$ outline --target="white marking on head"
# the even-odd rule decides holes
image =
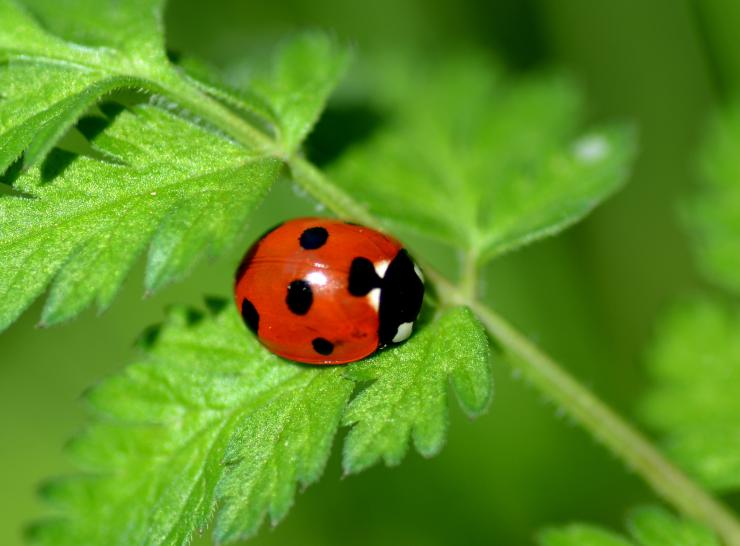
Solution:
[[[374,267],[377,274],[380,278],[383,278],[387,270],[390,263],[389,260],[383,260],[374,264]]]
[[[414,270],[417,275],[423,284],[425,281],[425,279],[423,274],[420,268],[415,264],[414,265]]]
[[[409,338],[412,332],[413,326],[413,322],[407,322],[400,324],[397,330],[396,335],[392,338],[392,342],[397,343],[405,340]]]
[[[380,288],[375,288],[370,290],[366,297],[373,308],[376,312],[379,311],[380,297]]]
[[[323,286],[327,284],[327,277],[323,272],[319,271],[313,271],[306,275],[305,279],[309,284],[319,286]]]

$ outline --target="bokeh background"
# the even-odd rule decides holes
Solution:
[[[645,383],[642,360],[656,318],[676,298],[701,288],[676,208],[695,183],[695,156],[709,115],[721,97],[725,79],[709,51],[725,38],[732,56],[733,22],[722,1],[644,0],[597,1],[585,0],[378,0],[371,2],[324,0],[284,0],[272,2],[173,0],[167,13],[168,45],[181,54],[198,56],[222,68],[240,64],[248,56],[265,51],[290,32],[306,28],[322,28],[355,45],[358,61],[371,52],[430,51],[476,47],[490,51],[515,73],[557,68],[573,75],[587,93],[590,119],[633,120],[640,129],[641,152],[628,187],[569,233],[503,258],[485,272],[486,299],[624,414],[631,414]],[[296,505],[280,527],[264,529],[252,545],[402,544],[407,545],[530,545],[537,528],[582,519],[618,527],[628,508],[654,499],[637,477],[501,364],[495,369],[496,397],[489,414],[471,423],[454,408],[448,443],[442,455],[427,461],[412,453],[398,469],[377,468],[343,480],[336,452],[321,482],[298,496]],[[189,279],[149,299],[142,299],[142,267],[134,273],[111,309],[100,317],[89,311],[74,322],[48,330],[34,328],[40,308],[38,304],[0,338],[0,546],[22,545],[23,526],[43,512],[34,490],[44,478],[70,470],[61,447],[85,422],[80,392],[135,357],[133,342],[145,327],[160,320],[168,303],[200,303],[203,294],[230,295],[233,266],[243,249],[236,249],[223,259],[201,266]],[[251,238],[282,218],[313,211],[314,206],[283,181],[254,220]],[[361,134],[358,113],[330,109],[313,140],[337,148]],[[720,30],[707,40],[707,19]]]

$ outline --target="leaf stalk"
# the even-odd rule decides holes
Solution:
[[[475,300],[478,296],[478,283],[480,262],[479,259],[479,251],[476,249],[469,249],[461,252],[460,261],[460,277],[458,285],[460,292],[464,295],[467,300]]]

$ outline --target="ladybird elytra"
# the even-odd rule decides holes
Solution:
[[[286,359],[309,364],[344,364],[362,359],[387,345],[402,342],[410,336],[421,308],[424,292],[423,274],[401,244],[391,237],[370,228],[326,218],[300,218],[285,222],[269,231],[248,250],[236,273],[235,299],[245,324],[270,351]]]

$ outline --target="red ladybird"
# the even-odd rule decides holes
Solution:
[[[283,223],[266,234],[248,251],[236,274],[235,297],[245,323],[271,352],[288,359],[311,364],[343,364],[364,358],[381,347],[408,339],[421,308],[424,290],[422,273],[399,242],[375,230],[335,220],[316,218],[300,218]]]

